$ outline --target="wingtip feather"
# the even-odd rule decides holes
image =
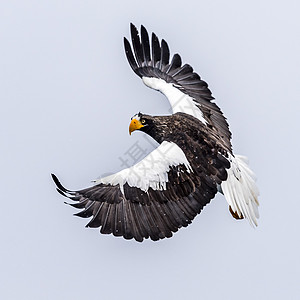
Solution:
[[[69,192],[69,190],[68,190],[64,187],[63,186],[60,182],[55,174],[51,173],[51,176],[58,189],[59,189],[64,192]]]

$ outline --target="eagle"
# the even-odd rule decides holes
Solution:
[[[94,181],[94,185],[85,189],[74,191],[65,188],[54,174],[51,174],[58,192],[73,201],[69,205],[81,210],[74,215],[84,218],[91,218],[85,227],[99,228],[102,234],[111,234],[140,242],[149,238],[154,241],[170,237],[182,227],[187,227],[218,192],[222,193],[228,203],[230,212],[235,219],[247,219],[252,226],[257,226],[258,212],[258,191],[255,175],[249,167],[247,157],[232,153],[231,134],[227,121],[222,112],[215,102],[207,83],[197,74],[189,64],[183,64],[180,55],[176,53],[171,59],[168,45],[164,38],[160,41],[154,32],[151,36],[151,40],[145,27],[141,25],[140,34],[134,25],[130,23],[131,43],[124,37],[125,54],[131,68],[142,80],[145,85],[164,94],[169,101],[172,109],[172,115],[154,116],[138,113],[131,118],[128,132],[141,131],[152,138],[158,143],[158,147],[136,164],[119,172]]]

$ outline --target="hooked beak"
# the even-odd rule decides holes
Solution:
[[[136,119],[132,119],[132,120],[129,127],[129,134],[131,135],[132,132],[136,130],[138,130],[143,127],[145,126],[141,124],[141,122]]]

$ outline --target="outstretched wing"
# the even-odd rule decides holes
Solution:
[[[158,90],[164,94],[168,99],[172,107],[173,113],[180,112],[186,113],[195,117],[208,126],[216,131],[226,144],[227,148],[232,148],[230,143],[231,135],[226,119],[217,105],[212,102],[213,98],[212,94],[208,87],[207,83],[201,79],[197,73],[193,72],[193,68],[187,64],[182,65],[182,61],[179,54],[175,54],[171,60],[169,48],[165,40],[159,41],[156,35],[152,32],[151,43],[151,47],[148,34],[144,26],[141,26],[141,38],[139,35],[137,28],[131,23],[131,33],[132,47],[127,39],[124,37],[124,43],[126,55],[129,63],[134,72],[139,76],[148,87]]]
[[[132,167],[97,181],[96,185],[79,191],[71,191],[63,187],[55,175],[51,175],[57,187],[58,192],[74,201],[73,207],[83,210],[75,215],[85,218],[93,217],[86,226],[91,227],[101,227],[100,233],[122,236],[126,239],[134,239],[141,242],[145,238],[156,240],[169,237],[181,227],[186,227],[202,209],[215,195],[217,191],[217,184],[226,179],[227,174],[225,168],[229,167],[228,161],[218,154],[213,154],[203,166],[204,157],[199,157],[197,163],[190,164],[181,148],[174,143],[165,141],[156,149],[140,162]]]

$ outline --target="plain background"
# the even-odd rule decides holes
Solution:
[[[299,1],[234,1],[125,1],[121,2],[77,1],[0,1],[0,52],[1,146],[0,167],[1,200],[0,299],[264,299],[300,299],[300,243],[299,162],[300,40]],[[129,22],[138,25],[142,24],[150,31],[167,40],[172,53],[180,53],[184,62],[190,63],[209,85],[217,102],[229,120],[235,153],[247,155],[257,176],[261,195],[259,228],[253,230],[246,221],[236,221],[230,216],[225,199],[219,194],[204,210],[188,228],[182,229],[171,238],[158,242],[146,241],[142,244],[99,234],[97,229],[85,229],[86,220],[74,217],[75,209],[63,204],[64,199],[55,190],[49,174],[54,172],[69,189],[78,189],[90,186],[90,181],[103,174],[121,170],[120,157],[136,142],[149,152],[152,148],[141,133],[128,134],[129,118],[139,111],[151,114],[168,114],[170,107],[162,95],[145,87],[129,67],[124,54],[122,37],[129,36]]]

